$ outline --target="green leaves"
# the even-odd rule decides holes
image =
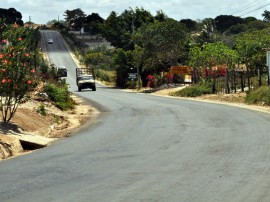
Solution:
[[[70,94],[69,90],[68,92],[68,85],[58,86],[54,84],[49,84],[44,87],[44,91],[47,93],[51,100],[55,102],[56,107],[62,110],[74,109],[75,103],[73,99],[69,96]]]
[[[134,43],[143,48],[143,55],[148,58],[147,65],[150,66],[157,65],[158,61],[162,61],[170,63],[174,66],[179,60],[183,60],[186,54],[186,46],[189,41],[189,34],[187,28],[183,24],[171,19],[169,19],[163,22],[155,22],[142,27],[134,34],[133,39]]]
[[[25,102],[27,99],[27,94],[35,87],[36,83],[36,73],[34,65],[34,57],[33,50],[35,47],[35,41],[33,41],[33,35],[36,33],[28,28],[20,27],[15,24],[6,27],[3,31],[1,38],[8,42],[2,53],[0,53],[0,106],[4,123],[5,122],[8,122],[14,115],[19,104]]]
[[[252,67],[255,64],[261,64],[261,66],[264,66],[265,62],[265,53],[264,48],[268,48],[270,44],[270,38],[269,31],[270,30],[266,29],[265,30],[249,32],[244,33],[240,35],[236,38],[236,49],[238,52],[241,58],[241,62],[245,63],[249,63]],[[261,59],[260,60],[260,61],[257,60]]]
[[[190,52],[190,64],[191,66],[200,67],[212,67],[218,65],[222,65],[226,64],[230,67],[235,63],[238,61],[238,53],[234,50],[231,49],[227,46],[222,43],[210,43],[205,45],[201,48],[197,47],[193,47]]]

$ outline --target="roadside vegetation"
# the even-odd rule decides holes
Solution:
[[[193,79],[188,82],[191,86],[173,94],[175,96],[197,96],[214,93],[227,93],[247,92],[246,103],[262,103],[269,106],[269,80],[266,65],[266,49],[270,47],[270,18],[267,10],[262,13],[263,21],[252,17],[243,18],[230,15],[220,15],[215,18],[208,18],[200,20],[182,19],[178,21],[171,18],[162,11],[157,11],[156,15],[152,15],[149,11],[139,8],[130,8],[119,14],[113,11],[106,19],[101,18],[98,13],[86,14],[79,8],[72,10],[66,10],[64,14],[66,20],[62,21],[54,20],[47,23],[51,28],[59,30],[69,44],[82,65],[94,67],[96,78],[108,84],[123,88],[136,88],[149,87],[153,90],[165,86],[172,86],[178,83],[185,83],[185,75],[172,74],[170,70],[172,66],[187,66],[192,68],[188,75]],[[22,14],[14,9],[8,9],[9,15],[2,17],[0,29],[1,46],[0,59],[0,108],[4,122],[9,122],[14,115],[18,105],[28,100],[31,94],[41,82],[46,83],[43,90],[51,101],[62,110],[73,108],[75,104],[71,98],[64,80],[60,79],[54,67],[47,64],[42,57],[39,47],[39,28],[32,28],[33,22],[22,23]],[[97,43],[96,47],[90,48],[85,44],[86,40]],[[102,45],[105,40],[110,43],[110,47]],[[83,37],[78,38],[76,32]],[[84,36],[91,37],[87,40]],[[40,112],[44,111],[41,106]]]
[[[173,96],[188,97],[196,97],[207,94],[212,94],[213,90],[212,88],[212,84],[210,83],[200,83],[202,84],[191,85],[193,86],[188,86],[185,88],[181,90],[174,92],[169,93],[169,95]]]
[[[193,70],[189,73],[192,78],[191,86],[179,92],[175,92],[173,96],[199,96],[203,94],[249,92],[261,87],[269,85],[269,79],[267,74],[265,49],[270,47],[270,24],[269,11],[265,10],[262,14],[263,21],[252,17],[243,18],[230,15],[220,15],[215,18],[206,18],[201,20],[183,19],[177,21],[172,19],[160,10],[154,15],[142,8],[130,8],[119,14],[113,11],[105,20],[96,13],[87,15],[80,8],[72,10],[65,10],[65,22],[51,21],[51,26],[62,31],[73,45],[75,51],[83,65],[95,67],[97,78],[105,82],[113,84],[121,88],[136,88],[149,87],[148,75],[154,76],[154,82],[151,86],[151,91],[166,86],[171,86],[178,83],[185,83],[185,75],[171,75],[170,66],[189,66]],[[99,44],[104,40],[109,41],[113,49],[101,46],[90,48],[84,45],[84,41],[77,38],[74,32],[79,32],[83,26],[85,31],[81,35],[89,36]],[[137,75],[136,80],[129,74]]]
[[[25,27],[12,21],[9,19],[0,19],[0,40],[1,38],[0,47],[0,109],[3,124],[9,123],[14,116],[19,105],[24,103],[31,99],[33,94],[36,94],[42,96],[46,95],[47,99],[60,109],[65,110],[74,108],[75,104],[71,97],[71,95],[64,80],[61,80],[54,67],[50,67],[43,58],[39,48],[40,36],[39,29],[35,29],[30,27]],[[46,115],[42,107],[38,110],[41,114]]]
[[[267,105],[270,106],[270,87],[268,86],[263,86],[259,88],[252,91],[248,91],[245,100],[246,103],[251,104]]]
[[[0,54],[0,99],[0,107],[3,123],[9,122],[14,115],[19,105],[27,101],[29,97],[29,93],[35,88],[38,82],[36,75],[36,62],[35,64],[37,53],[34,51],[37,49],[38,37],[38,32],[15,24],[6,24],[4,20],[0,19],[0,25],[1,29],[0,36],[1,40],[2,50]]]
[[[60,109],[62,110],[66,110],[73,109],[76,103],[74,101],[70,96],[70,92],[68,90],[68,86],[66,83],[59,85],[61,84],[55,83],[49,83],[51,84],[46,84],[44,87],[44,92],[47,94],[51,101],[53,101],[55,106]]]

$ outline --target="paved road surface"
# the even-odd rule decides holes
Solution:
[[[61,140],[48,147],[23,156],[0,162],[0,202],[49,202],[168,202],[212,202],[223,201],[228,202],[251,201],[266,202],[270,201],[270,123],[270,115],[245,109],[216,104],[212,104],[124,92],[120,90],[98,86],[96,93],[90,90],[79,93],[74,85],[74,71],[75,65],[64,48],[58,49],[62,44],[56,32],[45,32],[44,37],[51,37],[58,42],[47,48],[52,61],[64,63],[69,69],[69,75],[68,80],[71,84],[70,90],[85,98],[103,113],[95,120],[90,120],[90,124],[72,137]]]

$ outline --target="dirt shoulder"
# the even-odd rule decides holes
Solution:
[[[245,104],[245,99],[246,93],[223,94],[216,94],[204,95],[197,97],[192,98],[186,97],[178,97],[170,96],[169,93],[181,90],[181,89],[187,87],[185,86],[181,86],[177,87],[166,88],[156,91],[155,91],[150,94],[157,96],[161,96],[172,97],[176,99],[182,99],[199,101],[204,102],[229,105],[237,107],[246,108],[253,110],[260,111],[266,113],[270,113],[270,108],[269,106],[257,105],[251,105]],[[140,93],[148,90],[150,89],[142,89],[138,91],[139,90],[126,89],[128,90],[123,90],[129,92]]]
[[[10,124],[4,125],[2,124],[0,128],[0,160],[20,155],[35,149],[45,147],[57,139],[70,136],[74,131],[78,129],[88,121],[99,113],[95,108],[86,104],[83,100],[78,97],[72,96],[76,103],[75,109],[67,111],[62,111],[55,107],[50,103],[34,101],[30,101],[20,106],[19,107],[15,115],[12,119]],[[42,115],[36,111],[42,103],[45,105],[45,111],[46,115]]]
[[[174,97],[176,99],[183,99],[194,100],[204,102],[229,105],[237,107],[245,108],[253,110],[260,111],[266,113],[270,113],[270,108],[269,106],[259,105],[250,105],[245,103],[245,99],[246,93],[238,92],[240,93],[224,94],[214,94],[204,95],[197,97],[192,98]],[[182,86],[180,87],[164,89],[156,92],[151,93],[154,95],[159,96],[169,96],[169,93],[172,92],[180,90],[186,86]]]

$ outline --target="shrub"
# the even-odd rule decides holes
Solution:
[[[100,69],[96,69],[95,71],[95,75],[99,80],[104,81],[110,83],[115,83],[116,74],[115,71],[111,71]]]
[[[72,99],[70,95],[71,95],[66,84],[59,86],[58,86],[55,84],[48,84],[44,86],[44,90],[48,95],[51,101],[55,102],[55,106],[60,109],[63,110],[73,109],[75,105],[75,101]]]
[[[0,110],[3,122],[8,123],[14,116],[19,105],[25,102],[29,97],[29,93],[34,90],[37,85],[38,81],[36,74],[36,67],[34,63],[36,57],[34,51],[32,51],[36,49],[35,42],[38,42],[32,39],[37,38],[36,33],[33,29],[21,27],[16,24],[7,26],[0,18],[0,38],[1,48],[3,44],[3,49],[0,54]]]
[[[46,116],[46,113],[45,106],[46,105],[42,104],[38,107],[37,112],[38,113],[42,115],[42,116]]]
[[[204,83],[200,85],[189,86],[181,90],[174,92],[170,93],[171,96],[175,96],[188,97],[195,97],[200,96],[204,94],[211,94],[212,92],[212,84],[210,83]]]
[[[268,86],[263,86],[253,91],[248,91],[246,96],[245,101],[247,104],[257,104],[270,105],[270,87]]]
[[[126,88],[131,89],[136,89],[137,84],[137,80],[134,81],[130,80],[126,83]]]

